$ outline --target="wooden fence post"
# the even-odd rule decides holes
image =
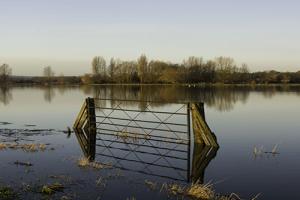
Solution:
[[[74,131],[75,130],[82,129],[85,122],[87,118],[87,106],[86,101],[85,101],[81,108],[79,113],[77,117],[73,126]]]
[[[204,176],[204,172],[210,161],[215,157],[219,147],[215,134],[211,130],[205,120],[204,103],[190,103],[190,108],[192,115],[192,125],[193,129],[194,143],[192,155],[192,162],[191,177],[192,182],[200,181],[200,183],[203,183]]]
[[[84,103],[78,115],[74,124],[73,128],[76,134],[76,136],[86,157],[87,157],[91,160],[94,160],[95,156],[96,142],[96,124],[95,107],[95,103],[93,98],[87,98]]]
[[[96,124],[95,107],[95,102],[93,98],[88,98],[86,99],[87,111],[87,115],[88,133],[88,149],[89,155],[95,155],[96,139]]]
[[[212,131],[210,129],[205,120],[204,105],[203,103],[193,103],[191,104],[192,116],[192,120],[194,136],[194,141],[197,143],[203,143],[208,146],[219,147],[216,137]]]

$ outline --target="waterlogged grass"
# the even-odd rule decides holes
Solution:
[[[119,139],[124,141],[125,142],[129,142],[136,143],[140,141],[141,140],[149,140],[151,137],[148,135],[141,135],[137,133],[124,131],[120,131],[122,132],[117,132],[116,136],[118,141]]]
[[[8,149],[19,150],[19,149],[23,150],[27,152],[34,152],[41,151],[45,151],[47,148],[46,144],[36,144],[32,143],[28,144],[9,143],[0,143],[0,150],[4,150]]]
[[[8,146],[4,143],[0,143],[0,150],[6,149],[7,147]]]
[[[175,197],[184,199],[185,197],[190,199],[201,200],[241,200],[241,199],[237,194],[233,193],[227,196],[218,194],[213,190],[213,185],[209,183],[205,184],[196,183],[189,185],[182,185],[174,183],[165,183],[160,186],[160,192],[164,192],[168,194],[168,196],[175,196]],[[158,189],[159,188],[158,183],[153,182],[145,179],[145,183],[149,189],[154,190]],[[257,200],[259,196],[259,194],[254,197],[249,200]]]
[[[41,193],[48,195],[51,195],[57,192],[61,192],[63,191],[65,187],[60,183],[55,183],[48,185],[44,185],[41,190]]]
[[[144,134],[131,132],[123,131],[119,131],[121,132],[117,132],[116,137],[117,140],[121,140],[126,143],[126,142],[137,143],[141,142],[145,140],[149,140],[151,139],[151,135]],[[189,142],[187,141],[182,139],[178,139],[171,142],[173,142],[180,144],[186,144]],[[168,140],[165,140],[165,142],[168,142]]]
[[[84,168],[89,166],[90,162],[88,158],[82,157],[79,159],[78,160],[78,165],[79,167],[83,167]]]
[[[82,184],[78,181],[73,182],[72,178],[65,175],[52,175],[47,178],[55,179],[60,182],[51,182],[54,180],[48,180],[41,182],[34,183],[30,185],[29,184],[21,188],[17,189],[19,187],[0,187],[0,200],[8,200],[21,198],[23,194],[25,195],[32,192],[32,196],[42,196],[42,198],[55,198],[60,196],[60,199],[70,199],[69,196],[75,195],[76,191],[73,190],[72,186]],[[146,186],[154,192],[156,191],[164,196],[166,195],[174,197],[177,199],[214,200],[239,200],[241,199],[237,194],[233,193],[227,196],[218,194],[215,192],[212,184],[204,184],[196,183],[189,185],[182,185],[175,183],[158,183],[147,180],[145,180]],[[48,150],[53,150],[46,144],[36,143],[20,144],[16,142],[2,142],[0,145],[0,150],[4,151],[9,149],[14,150],[22,150],[26,152],[36,152]],[[112,168],[111,163],[102,163],[94,161],[90,161],[90,158],[82,157],[76,161],[73,160],[74,164],[84,169],[93,169],[98,170]],[[102,189],[111,186],[108,181],[122,176],[119,174],[114,174],[106,177],[97,176],[92,182],[98,189]],[[150,136],[141,136],[137,134],[124,131],[117,134],[117,138],[126,141],[138,142],[140,140],[145,140],[150,139]],[[33,166],[34,163],[17,161],[13,164],[29,167]],[[253,154],[266,153],[270,153],[261,148],[262,149],[255,149]],[[278,154],[278,144],[269,152],[273,154]],[[134,200],[137,198],[129,195],[127,199]],[[253,198],[250,200],[258,200],[259,194]],[[183,142],[179,140],[176,142],[180,143]],[[70,192],[72,190],[72,194],[66,192]]]
[[[3,200],[12,200],[17,199],[18,195],[17,194],[11,187],[5,186],[0,186],[0,199]]]
[[[214,199],[215,195],[213,190],[212,189],[211,185],[207,184],[204,185],[200,184],[194,184],[188,187],[187,186],[186,192],[187,196],[189,196],[198,199]]]
[[[177,199],[205,200],[243,200],[237,194],[233,193],[229,195],[221,195],[216,193],[213,188],[213,184],[208,183],[204,184],[196,183],[188,185],[183,185],[175,183],[158,183],[147,180],[145,180],[146,186],[154,192],[156,191],[163,194],[167,194],[170,199],[176,198]],[[63,175],[52,175],[48,178],[55,179],[59,179],[63,181],[63,184],[59,182],[55,182],[50,184],[39,184],[41,183],[31,185],[23,183],[23,186],[20,192],[30,193],[34,196],[42,198],[50,199],[54,198],[55,199],[59,197],[59,199],[74,199],[70,197],[77,194],[73,193],[66,193],[65,190],[67,186],[70,187],[75,184],[78,184],[77,181],[73,182],[70,177]],[[6,186],[4,187],[0,187],[0,200],[7,200],[18,199],[18,193],[13,188]],[[96,186],[101,186],[102,188],[106,188],[109,178],[98,177],[96,180]],[[259,194],[254,197],[248,200],[258,200]],[[137,199],[133,196],[126,198],[132,200]],[[85,161],[84,163],[89,163]],[[19,193],[21,195],[23,193]]]
[[[77,163],[79,167],[86,168],[101,169],[105,169],[112,168],[112,165],[108,163],[103,163],[92,161],[91,162],[88,158],[84,157],[81,157],[82,158],[78,159],[78,162]]]

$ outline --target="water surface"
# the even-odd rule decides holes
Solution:
[[[296,87],[286,87],[282,86],[272,87],[217,87],[204,88],[176,86],[89,86],[81,87],[0,87],[0,138],[1,142],[17,140],[21,143],[48,143],[47,151],[31,153],[12,149],[0,150],[0,184],[13,185],[22,189],[22,184],[41,185],[57,181],[57,176],[65,175],[69,179],[59,180],[67,186],[64,192],[56,194],[57,199],[66,196],[76,199],[96,199],[100,197],[104,199],[124,199],[132,197],[139,199],[164,199],[168,196],[162,192],[150,190],[145,184],[145,180],[162,183],[171,182],[186,183],[186,173],[179,174],[171,172],[169,176],[184,180],[175,180],[169,177],[155,176],[151,173],[162,175],[167,173],[162,168],[148,167],[136,162],[127,162],[121,161],[127,170],[117,167],[112,169],[94,170],[83,169],[77,166],[77,160],[84,155],[74,133],[68,138],[66,131],[68,127],[72,127],[81,106],[85,98],[90,97],[109,99],[102,106],[114,105],[118,104],[118,99],[129,99],[142,101],[129,103],[124,107],[142,110],[147,109],[148,101],[158,101],[159,103],[151,104],[151,108],[162,111],[176,108],[175,103],[204,102],[206,122],[215,134],[220,147],[205,168],[201,178],[205,182],[212,182],[217,193],[225,194],[236,193],[242,197],[248,199],[260,193],[260,199],[296,199],[300,198],[298,191],[300,172],[300,148],[299,144],[300,138],[300,100],[300,89]],[[263,147],[264,151],[271,151],[276,144],[279,155],[264,154],[257,156],[253,154],[254,147],[259,148]],[[113,162],[117,166],[121,165],[111,157],[96,156],[96,160],[109,163]],[[17,160],[22,161],[30,161],[34,165],[30,167],[17,166],[13,163]],[[21,193],[23,198],[38,198],[35,193]],[[107,153],[109,149],[103,148],[108,143],[100,143],[103,147],[97,147],[97,151]],[[187,167],[186,162],[173,162],[179,168]],[[117,151],[112,153],[118,158],[127,156]],[[142,156],[141,159],[146,162],[153,158]],[[184,119],[176,118],[176,122],[185,123]],[[136,159],[142,155],[135,155],[128,160]],[[96,184],[100,177],[104,184]],[[146,148],[140,151],[152,151]],[[116,148],[124,148],[117,144]]]

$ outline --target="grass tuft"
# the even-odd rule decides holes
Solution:
[[[144,135],[132,132],[128,132],[125,130],[119,132],[118,131],[116,135],[117,139],[120,139],[124,141],[124,142],[128,142],[137,143],[142,140],[150,140],[151,138],[151,136],[147,134],[144,134]]]
[[[193,184],[186,189],[186,195],[192,197],[192,198],[201,199],[213,199],[215,195],[212,189],[212,186],[208,184],[201,184],[195,183],[197,184]]]
[[[32,143],[28,144],[9,143],[0,143],[0,150],[5,150],[9,148],[10,149],[16,150],[21,149],[27,152],[36,152],[40,150],[41,151],[45,151],[46,149],[46,144],[36,144]]]
[[[41,191],[42,193],[47,195],[51,195],[59,191],[63,191],[64,190],[64,186],[62,184],[58,183],[56,183],[49,185],[45,185],[43,186]]]
[[[223,195],[216,194],[213,189],[213,185],[209,183],[205,184],[201,184],[197,182],[190,185],[185,186],[174,183],[166,183],[162,184],[160,191],[161,192],[165,192],[170,196],[176,196],[178,200],[180,198],[184,199],[186,198],[198,200],[241,200],[241,199],[237,194],[233,193],[227,196]],[[155,186],[158,184],[146,180],[145,183],[148,187],[155,185]],[[253,198],[250,199],[252,200],[257,200],[260,195],[260,193]]]
[[[0,187],[0,199],[3,200],[13,200],[17,198],[17,194],[12,188],[7,186],[2,186],[4,187]]]
[[[79,167],[83,167],[84,168],[89,166],[90,160],[89,162],[88,158],[84,157],[80,158],[78,161],[78,165]]]
[[[98,162],[91,162],[88,158],[84,157],[83,157],[79,159],[77,163],[79,167],[85,168],[89,168],[100,169],[112,168],[111,164],[106,164]]]
[[[7,145],[4,143],[0,143],[0,150],[3,150],[7,148]]]

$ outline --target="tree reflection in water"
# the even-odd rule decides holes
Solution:
[[[44,97],[45,101],[51,103],[53,99],[55,96],[55,91],[53,87],[51,86],[47,86],[43,88],[44,93]]]
[[[13,98],[11,91],[9,87],[10,86],[3,85],[5,86],[0,86],[0,103],[3,103],[4,105],[8,105]]]
[[[246,103],[251,92],[261,93],[266,98],[271,98],[278,93],[287,92],[293,92],[293,94],[300,95],[300,86],[283,85],[273,86],[225,86],[205,86],[194,87],[174,85],[102,85],[92,86],[85,85],[81,86],[44,86],[16,87],[0,86],[0,102],[6,105],[13,99],[13,94],[12,90],[16,88],[25,90],[28,88],[42,90],[44,93],[44,100],[51,103],[57,94],[61,96],[65,95],[66,91],[80,91],[85,95],[100,98],[111,99],[110,104],[115,105],[118,99],[129,99],[142,101],[137,104],[134,102],[128,102],[128,106],[137,106],[142,110],[146,109],[144,101],[150,101],[161,102],[152,105],[158,107],[170,102],[178,102],[182,103],[187,102],[204,102],[207,106],[223,112],[231,111],[237,102]]]

